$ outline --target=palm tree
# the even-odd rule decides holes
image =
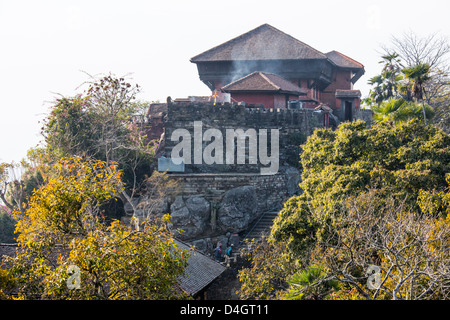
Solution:
[[[399,55],[395,52],[391,53],[388,53],[381,58],[384,59],[378,63],[384,63],[384,66],[382,70],[382,76],[385,80],[385,100],[396,96],[398,88],[398,82],[403,78],[400,74],[400,62]]]
[[[372,110],[374,113],[374,121],[377,122],[387,121],[396,123],[399,119],[397,118],[399,109],[405,104],[405,100],[401,99],[389,99],[391,100],[383,101],[379,105],[372,106]]]
[[[367,82],[371,85],[374,86],[369,95],[369,99],[367,102],[371,102],[370,100],[378,104],[379,104],[383,101],[387,100],[396,96],[398,89],[398,84],[402,77],[400,74],[400,68],[399,64],[400,62],[398,54],[394,53],[389,53],[381,57],[383,58],[379,63],[384,65],[381,74],[373,77]]]
[[[320,300],[334,290],[339,290],[340,286],[336,279],[328,278],[322,267],[318,266],[308,266],[307,268],[296,273],[289,278],[288,282],[290,286],[286,293],[285,298],[289,300],[294,299]]]
[[[407,101],[401,98],[394,99],[390,99],[372,107],[372,111],[374,112],[374,122],[381,122],[386,121],[394,123],[401,123],[415,118],[420,119],[422,118],[421,114],[423,113],[421,105],[415,102],[411,101]],[[431,107],[427,105],[425,109],[427,119],[431,118],[435,115]]]
[[[375,87],[374,88],[370,90],[370,94],[369,95],[371,99],[377,103],[380,103],[385,99],[384,94],[384,89],[382,85],[383,83],[383,79],[381,75],[378,75],[373,77],[367,82],[371,85]]]
[[[420,63],[412,67],[406,68],[405,67],[402,71],[405,76],[410,82],[411,86],[412,96],[419,104],[420,100],[422,103],[422,111],[423,111],[425,126],[427,123],[426,114],[424,101],[423,97],[425,93],[425,89],[424,87],[425,83],[431,79],[430,74],[431,65],[424,63]]]

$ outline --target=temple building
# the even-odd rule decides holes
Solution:
[[[354,90],[353,85],[365,72],[362,64],[337,51],[323,53],[285,33],[267,24],[263,24],[259,27],[193,57],[190,61],[196,64],[200,78],[210,89],[214,98],[219,102],[243,102],[251,104],[263,104],[269,108],[287,108],[295,102],[303,108],[316,108],[324,104],[333,110],[335,115],[343,121],[352,119],[355,112],[359,107],[361,94],[359,90]]]
[[[267,108],[287,108],[290,101],[298,100],[300,96],[303,97],[307,95],[307,90],[301,88],[289,81],[277,75],[256,71],[221,88],[222,93],[227,93],[231,95],[229,100],[233,99],[235,101],[243,101],[250,104],[260,104]]]

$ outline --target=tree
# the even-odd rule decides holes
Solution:
[[[427,64],[420,63],[415,66],[403,69],[402,71],[406,79],[410,81],[411,85],[412,95],[417,102],[422,102],[422,106],[424,119],[425,124],[427,124],[427,120],[424,101],[425,88],[425,84],[431,79],[430,75],[430,71],[431,65]]]
[[[6,206],[10,212],[17,210],[23,213],[34,190],[44,186],[49,177],[51,169],[51,165],[56,161],[55,154],[50,152],[45,148],[36,147],[28,150],[27,156],[18,163],[0,163],[0,198]]]
[[[178,248],[167,226],[167,220],[144,221],[138,229],[115,221],[108,226],[102,220],[101,204],[113,198],[122,189],[121,174],[117,164],[96,160],[83,160],[78,157],[63,159],[52,167],[52,175],[44,186],[34,192],[24,214],[16,212],[18,239],[19,246],[15,257],[7,259],[9,283],[16,283],[15,288],[21,297],[35,299],[162,299],[186,297],[177,289],[178,276],[183,275],[189,253]],[[70,278],[79,277],[79,288],[73,288]],[[71,274],[71,270],[75,270],[76,274]]]
[[[110,74],[101,78],[91,77],[91,81],[85,82],[88,86],[84,93],[71,98],[64,97],[56,100],[49,115],[45,120],[42,130],[48,148],[59,158],[63,156],[84,156],[96,158],[107,162],[117,162],[122,166],[129,160],[138,157],[142,157],[146,154],[153,154],[154,144],[143,144],[139,134],[133,127],[133,118],[137,112],[141,112],[142,104],[134,102],[140,89],[139,85],[132,85],[123,78],[118,78]]]
[[[151,173],[151,165],[157,144],[155,141],[149,141],[143,133],[142,123],[137,123],[135,119],[137,115],[142,113],[143,103],[134,101],[140,90],[139,85],[132,85],[123,77],[118,78],[111,74],[100,78],[90,76],[90,80],[84,83],[87,87],[83,93],[71,98],[64,97],[56,100],[49,115],[44,122],[42,132],[45,138],[46,146],[54,161],[58,161],[61,157],[80,156],[90,157],[110,163],[117,162],[123,171],[124,191],[119,195],[123,202],[132,204],[131,200],[144,184],[144,176]]]
[[[434,126],[425,126],[416,119],[397,126],[384,122],[367,129],[362,121],[342,124],[334,131],[327,129],[316,130],[302,147],[301,162],[303,169],[301,187],[303,191],[302,195],[291,198],[285,205],[274,225],[272,235],[275,239],[288,242],[294,252],[301,254],[302,248],[310,242],[304,242],[311,237],[311,232],[299,232],[299,228],[309,230],[304,226],[309,225],[320,233],[324,224],[333,223],[331,213],[340,208],[340,198],[365,191],[369,188],[378,189],[380,193],[397,197],[401,199],[407,198],[409,204],[418,207],[417,200],[421,191],[442,190],[446,187],[445,173],[450,172],[450,136]]]
[[[385,51],[394,51],[400,56],[402,67],[407,68],[425,64],[429,65],[429,69],[430,80],[425,86],[427,93],[427,103],[433,105],[435,100],[444,97],[448,97],[448,91],[443,89],[448,88],[448,83],[450,72],[450,66],[448,62],[450,51],[450,44],[447,37],[434,33],[421,37],[411,31],[403,34],[401,37],[392,37],[390,48],[385,47]]]
[[[15,242],[14,233],[15,225],[15,221],[11,216],[11,211],[5,206],[0,205],[0,243],[13,243]]]
[[[107,75],[99,79],[94,78],[88,82],[89,85],[86,93],[90,100],[92,109],[95,115],[95,123],[99,132],[100,136],[96,146],[103,151],[106,163],[113,161],[120,162],[120,150],[129,148],[126,144],[127,140],[127,125],[135,111],[132,107],[132,103],[140,89],[138,84],[133,86],[122,77],[119,79],[111,75]]]
[[[380,113],[380,118],[385,118],[386,112],[391,113],[392,109],[397,103],[399,99],[422,104],[422,114],[425,124],[430,118],[430,114],[435,114],[434,123],[449,133],[448,123],[450,100],[450,89],[449,85],[450,67],[448,60],[450,53],[450,45],[447,38],[436,33],[421,38],[413,32],[409,32],[400,37],[393,36],[390,45],[383,46],[384,52],[380,63],[384,64],[380,74],[373,77],[368,82],[372,87],[368,96],[364,101],[368,105],[374,110],[375,114]]]
[[[415,102],[407,101],[401,98],[397,98],[384,101],[376,105],[372,105],[371,108],[374,113],[373,118],[374,122],[387,121],[394,123],[398,123],[407,121],[413,119],[424,119],[423,108],[425,108],[425,118],[430,119],[434,117],[434,113],[432,108],[427,105],[421,105]]]
[[[369,97],[364,100],[371,108],[374,112],[375,117],[375,121],[391,121],[398,122],[418,117],[416,104],[422,103],[422,116],[426,124],[428,118],[432,117],[434,113],[431,107],[425,104],[425,85],[431,80],[430,71],[430,65],[420,63],[409,68],[402,67],[401,61],[398,54],[388,52],[379,63],[384,63],[381,74],[370,79],[368,83],[374,87],[370,90]]]
[[[91,109],[89,98],[78,95],[72,98],[66,97],[59,98],[55,101],[48,116],[45,120],[41,132],[45,139],[46,145],[49,153],[53,155],[55,159],[70,155],[75,156],[102,157],[96,142],[100,137],[94,122],[94,114]]]
[[[280,293],[284,291],[288,287],[287,282],[287,277],[293,272],[295,272],[295,261],[288,258],[285,245],[281,242],[274,242],[264,236],[261,241],[247,243],[248,250],[241,250],[241,255],[245,260],[250,261],[251,265],[238,271],[238,278],[241,284],[239,295],[241,299],[273,299],[278,298]]]
[[[302,170],[302,194],[289,199],[275,220],[268,241],[278,254],[269,261],[282,261],[272,269],[264,268],[263,255],[254,254],[251,268],[246,269],[244,283],[247,290],[246,297],[251,296],[251,282],[258,293],[266,287],[266,295],[273,288],[260,286],[278,280],[291,286],[286,290],[280,286],[277,294],[269,297],[290,298],[361,299],[384,298],[433,299],[447,296],[448,267],[448,208],[449,200],[447,193],[450,175],[450,136],[434,126],[426,126],[418,120],[411,120],[397,125],[387,122],[381,122],[368,129],[362,121],[341,124],[335,131],[328,129],[316,130],[302,147],[301,160]],[[370,264],[377,267],[388,277],[382,277],[384,291],[375,291],[366,285],[374,279],[367,274]],[[320,269],[309,283],[300,281],[304,275],[311,274],[312,268]],[[289,262],[290,268],[283,267]]]
[[[450,221],[448,217],[420,212],[391,197],[380,199],[375,190],[370,190],[343,201],[344,205],[341,212],[336,212],[335,225],[329,227],[329,236],[320,240],[315,246],[313,262],[322,264],[326,274],[321,277],[327,281],[337,281],[347,290],[354,290],[354,298],[377,299],[448,299],[450,294],[448,283],[450,272],[450,253],[449,249]],[[339,297],[343,292],[338,290],[335,295]],[[384,203],[379,205],[380,200]]]
[[[20,171],[20,165],[13,163],[0,163],[0,199],[12,213],[16,209],[23,212],[24,208],[24,202],[26,199],[25,191],[25,187],[24,183],[18,175],[16,171],[19,169]]]
[[[373,77],[367,82],[374,87],[369,91],[369,98],[365,100],[370,104],[374,102],[377,104],[390,99],[396,97],[398,93],[398,82],[402,79],[399,56],[395,53],[387,53],[382,56],[382,60],[378,63],[384,64],[381,74]]]
[[[450,44],[447,36],[434,33],[421,37],[411,31],[405,33],[401,36],[393,36],[390,44],[383,47],[386,54],[394,52],[397,54],[399,59],[398,64],[401,69],[405,69],[414,68],[421,65],[429,65],[429,70],[428,74],[429,78],[423,85],[423,98],[426,104],[432,107],[437,116],[435,119],[435,123],[449,132],[446,119],[448,118],[449,114],[448,108],[450,104],[450,86],[449,88],[450,67],[448,58],[450,57]],[[404,88],[402,97],[409,101],[407,95],[410,90],[406,90],[409,86],[406,82],[400,86]]]

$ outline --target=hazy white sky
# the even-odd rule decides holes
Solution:
[[[30,147],[36,146],[42,138],[39,134],[42,120],[49,109],[50,103],[58,93],[69,97],[82,90],[76,88],[89,78],[82,71],[92,74],[111,72],[119,76],[131,74],[132,80],[144,89],[138,97],[143,100],[165,100],[169,94],[172,98],[209,94],[208,88],[199,79],[195,65],[189,62],[190,58],[210,48],[257,27],[266,22],[323,52],[338,50],[365,65],[366,73],[355,85],[365,96],[368,92],[367,80],[381,70],[378,66],[380,45],[389,43],[390,37],[411,30],[421,35],[437,32],[450,36],[449,12],[450,4],[448,0],[407,1],[395,0],[364,1],[360,0],[327,0],[315,1],[293,0],[241,0],[213,1],[209,0],[101,1],[0,0],[0,161],[19,161]]]

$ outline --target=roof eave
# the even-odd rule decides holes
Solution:
[[[276,94],[285,94],[301,96],[305,96],[308,94],[305,92],[290,91],[282,90],[245,90],[227,89],[221,88],[221,91],[225,93],[257,93]]]
[[[365,69],[363,68],[361,69],[359,69],[351,79],[351,81],[353,84],[357,82],[365,73]]]

